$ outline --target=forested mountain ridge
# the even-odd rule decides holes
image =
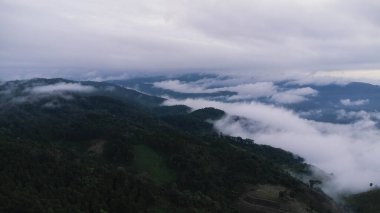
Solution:
[[[307,172],[307,166],[302,159],[286,151],[256,144],[252,141],[222,135],[214,130],[212,124],[207,121],[222,118],[225,112],[211,108],[207,108],[191,112],[187,106],[160,106],[164,99],[144,94],[108,83],[90,82],[78,82],[61,79],[31,79],[33,80],[5,82],[0,85],[0,212],[240,212],[243,207],[239,201],[249,188],[270,185],[284,187],[291,195],[290,199],[296,200],[305,209],[293,212],[306,212],[307,208],[319,212],[340,212],[329,199],[310,189],[287,173],[284,168],[300,172]]]

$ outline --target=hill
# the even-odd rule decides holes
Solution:
[[[341,212],[330,199],[322,194],[316,196],[314,191],[287,173],[284,168],[299,172],[307,172],[308,167],[301,158],[283,150],[255,144],[254,141],[222,135],[214,130],[210,121],[223,117],[224,112],[213,108],[207,108],[192,112],[185,106],[161,106],[163,99],[151,96],[108,83],[86,82],[78,82],[61,79],[33,79],[28,81],[15,81],[3,83],[0,87],[0,212],[163,212],[237,212],[243,210],[239,202],[246,194],[251,186],[281,186],[285,194],[290,193],[281,203],[293,201],[304,207],[292,212],[306,212],[312,208],[317,212]],[[322,202],[327,205],[317,205]],[[265,203],[259,205],[266,207]]]
[[[378,188],[373,188],[375,189],[369,191],[352,195],[347,197],[346,199],[347,205],[357,213],[375,213],[380,212],[380,205],[378,201],[379,201],[380,197],[380,189]]]

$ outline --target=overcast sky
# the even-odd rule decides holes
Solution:
[[[373,70],[370,75],[378,75],[380,52],[380,1],[370,0],[111,0],[0,0],[0,79],[41,76],[64,76],[69,75],[93,77],[97,75],[129,75],[135,73],[144,73],[213,72],[228,74],[268,75],[268,73],[304,73],[313,71],[348,70]]]

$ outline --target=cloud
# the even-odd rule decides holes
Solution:
[[[260,98],[268,98],[276,103],[283,104],[291,104],[306,101],[308,96],[316,96],[319,92],[309,87],[303,87],[295,89],[284,89],[277,86],[272,82],[258,82],[252,83],[241,84],[234,86],[219,88],[219,90],[228,91],[232,91],[237,93],[237,95],[233,95],[227,99],[232,101],[245,100],[250,100]]]
[[[246,83],[244,79],[234,78],[230,78],[228,82],[229,86],[219,86],[226,82],[222,80],[215,78],[217,79],[203,79],[192,82],[182,82],[178,80],[171,80],[156,82],[152,84],[155,87],[182,93],[214,93],[224,91],[234,92],[237,94],[225,98],[230,101],[249,100],[260,98],[269,98],[276,103],[285,104],[291,104],[306,101],[308,96],[316,96],[319,92],[309,87],[304,87],[293,89],[287,89],[285,90],[277,86],[272,82],[266,81],[262,82]],[[219,81],[223,82],[218,84]]]
[[[364,105],[369,103],[369,100],[367,99],[361,99],[353,101],[349,99],[341,99],[340,102],[342,105],[347,106],[359,106]]]
[[[218,79],[209,80],[209,79],[192,82],[182,82],[178,80],[171,80],[152,83],[155,87],[170,90],[177,92],[184,93],[214,93],[222,91],[229,91],[238,93],[228,98],[231,100],[248,99],[263,97],[268,97],[276,93],[277,87],[271,82],[241,83],[237,78],[233,83],[235,84],[230,86],[222,87],[215,87],[219,84],[214,83],[220,80]],[[211,88],[209,87],[214,86]]]
[[[160,88],[177,92],[184,93],[213,93],[218,91],[219,90],[212,89],[208,89],[201,85],[197,85],[194,83],[188,83],[182,82],[178,80],[168,80],[166,81],[157,82],[153,83],[154,88],[155,87]]]
[[[229,91],[237,92],[238,94],[233,96],[228,99],[233,100],[249,99],[263,97],[268,97],[276,93],[277,91],[277,87],[272,83],[274,82],[255,82],[257,83],[252,83],[242,84],[234,86],[222,88],[223,89]]]
[[[375,119],[377,114],[378,113],[369,113],[362,110],[360,111],[348,111],[341,109],[336,112],[338,120],[355,120],[366,119],[370,119],[372,115]]]
[[[94,87],[90,86],[83,85],[79,83],[62,83],[64,82],[60,83],[49,85],[36,86],[31,88],[29,88],[26,90],[33,94],[52,94],[66,92],[78,92],[85,93],[92,92],[96,90]]]
[[[47,97],[51,98],[51,102],[46,104],[42,107],[55,108],[60,106],[58,97],[67,100],[73,99],[72,93],[86,93],[95,92],[97,89],[91,86],[83,85],[80,83],[69,83],[61,82],[53,84],[46,84],[39,82],[34,82],[30,84],[28,81],[13,81],[5,83],[0,90],[0,98],[1,102],[0,107],[28,102],[35,102]],[[108,91],[113,87],[106,87],[105,90]]]
[[[271,99],[278,103],[286,104],[290,104],[302,102],[306,100],[307,100],[306,96],[316,96],[318,93],[319,92],[309,87],[304,87],[306,88],[301,88],[293,89],[282,92],[277,93],[272,96]]]
[[[184,104],[196,109],[208,106],[218,108],[226,111],[229,115],[215,123],[215,127],[226,134],[254,139],[256,143],[265,144],[285,149],[305,158],[308,163],[312,164],[325,171],[327,174],[332,173],[331,180],[324,183],[323,188],[326,192],[333,196],[343,192],[357,192],[368,190],[368,185],[371,181],[376,184],[380,184],[380,174],[378,157],[380,153],[380,132],[376,125],[378,123],[371,119],[371,116],[363,116],[357,122],[350,124],[335,124],[311,121],[300,117],[291,111],[283,108],[256,102],[244,103],[226,103],[197,99],[189,99],[181,101],[173,100],[168,100],[165,104]],[[235,115],[247,118],[237,120],[230,117]]]
[[[106,75],[150,73],[170,73],[200,71],[204,72],[252,74],[268,78],[277,78],[286,76],[290,73],[302,73],[311,71],[326,70],[379,69],[378,59],[380,50],[378,9],[380,5],[372,0],[363,1],[353,0],[315,0],[311,1],[293,0],[276,1],[242,0],[218,2],[210,0],[186,0],[182,1],[164,0],[148,1],[116,0],[111,2],[104,0],[82,1],[67,0],[58,2],[46,0],[1,0],[0,5],[0,24],[2,28],[0,35],[0,78],[27,78],[40,76],[70,76],[75,78],[96,72],[104,79]]]

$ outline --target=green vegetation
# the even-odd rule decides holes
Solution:
[[[61,94],[39,96],[28,94],[26,89],[34,85],[41,85],[59,82],[63,79],[38,79],[30,81],[9,82],[0,86],[0,185],[0,212],[92,212],[236,212],[236,201],[244,191],[247,184],[279,184],[302,194],[304,185],[289,175],[281,168],[307,168],[302,159],[282,150],[256,144],[249,140],[221,135],[214,131],[209,119],[216,119],[224,115],[222,111],[210,108],[204,109],[189,113],[187,107],[182,106],[164,107],[160,106],[162,99],[145,95],[113,85],[114,89],[109,91],[110,84],[89,82],[83,83],[97,88],[96,92],[83,94],[73,92]]]
[[[349,207],[353,208],[356,213],[376,213],[380,212],[380,202],[379,204],[380,196],[380,189],[374,189],[367,192],[356,194],[349,197],[346,200],[349,206]]]
[[[140,173],[141,172],[147,172],[152,179],[157,183],[161,185],[167,183],[173,182],[175,180],[175,176],[173,172],[169,169],[167,167],[164,161],[164,159],[153,150],[145,145],[140,144],[134,146],[134,165]]]

